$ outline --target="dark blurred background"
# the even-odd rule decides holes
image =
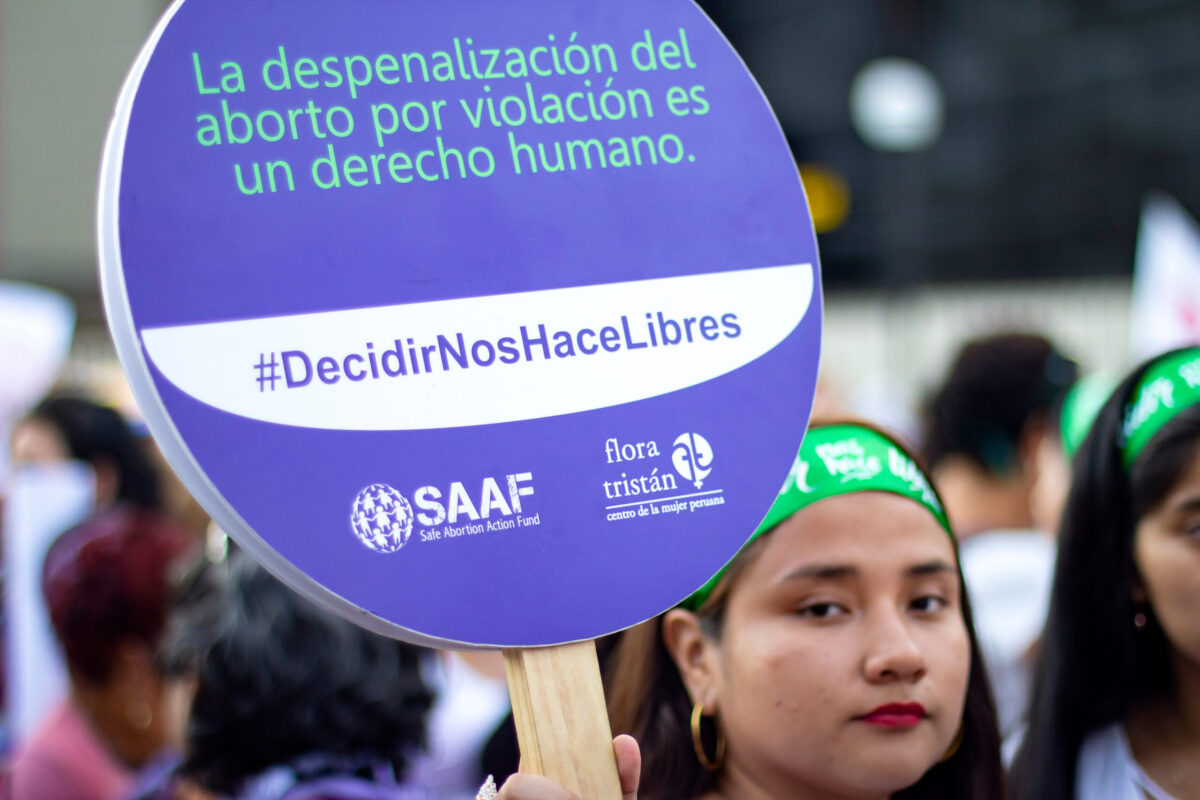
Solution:
[[[742,55],[774,106],[799,162],[822,165],[841,175],[850,189],[850,211],[843,224],[820,237],[824,276],[828,288],[904,284],[915,282],[1129,274],[1131,270],[1139,204],[1149,189],[1167,190],[1195,213],[1200,207],[1200,3],[1177,0],[890,0],[835,2],[824,0],[700,0]],[[866,144],[852,125],[849,100],[853,78],[867,63],[882,56],[901,56],[927,68],[941,90],[945,114],[940,137],[918,152],[883,152]]]

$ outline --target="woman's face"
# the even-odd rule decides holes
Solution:
[[[708,686],[689,685],[717,716],[727,738],[726,780],[737,781],[740,774],[771,783],[774,797],[883,796],[915,783],[949,748],[961,725],[970,665],[970,643],[962,614],[957,563],[951,540],[926,509],[911,500],[879,491],[830,497],[800,511],[775,529],[730,591],[721,640],[707,643],[712,672]]]
[[[1140,587],[1171,644],[1174,658],[1190,666],[1192,671],[1200,670],[1200,573],[1200,447],[1196,447],[1188,466],[1162,503],[1141,518],[1136,529],[1134,543],[1134,558],[1141,580]]]

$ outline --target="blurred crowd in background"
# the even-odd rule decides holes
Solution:
[[[123,412],[84,386],[56,386],[70,323],[69,307],[39,289],[3,287],[22,296],[23,336],[5,341],[8,375],[23,374],[23,395],[6,394],[7,466],[2,491],[5,555],[3,759],[12,798],[306,798],[470,798],[485,776],[515,773],[518,755],[500,654],[435,652],[370,634],[313,606],[264,572],[212,523],[167,466],[134,410]],[[963,343],[916,413],[914,441],[943,500],[961,548],[963,570],[1009,756],[1023,734],[1034,660],[1050,600],[1059,525],[1071,480],[1071,460],[1116,383],[1116,372],[1085,372],[1072,356],[1036,331],[1005,331],[981,335]],[[862,417],[827,380],[815,400],[814,418]],[[52,338],[60,343],[57,359],[34,352]],[[372,776],[368,791],[357,783],[365,773]],[[198,781],[180,788],[180,773]],[[601,641],[602,659],[614,642]]]
[[[1129,366],[1200,337],[1200,47],[1200,3],[1138,0],[839,3],[713,0],[700,3],[738,48],[775,106],[798,159],[822,249],[825,319],[816,414],[871,419],[904,436],[925,459],[962,546],[962,565],[1005,736],[1018,741],[1029,693],[1031,664],[1047,611],[1070,461],[1095,413]],[[439,653],[380,639],[315,609],[250,562],[209,519],[166,465],[124,383],[103,323],[91,245],[93,186],[104,124],[121,75],[164,3],[154,0],[46,2],[3,0],[0,9],[0,499],[3,516],[3,689],[0,754],[13,798],[209,797],[213,791],[266,800],[313,776],[331,785],[370,772],[422,797],[471,798],[486,774],[511,774],[518,759],[499,654]],[[182,758],[197,785],[167,787]]]

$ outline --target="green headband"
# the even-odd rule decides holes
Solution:
[[[1115,375],[1108,372],[1098,372],[1086,376],[1075,382],[1064,397],[1060,414],[1060,432],[1062,449],[1068,460],[1074,457],[1084,441],[1101,409],[1118,383]]]
[[[1168,421],[1185,408],[1200,402],[1200,348],[1190,348],[1166,355],[1148,367],[1135,388],[1126,411],[1121,443],[1124,467],[1129,468],[1141,453],[1147,443]]]
[[[938,498],[925,475],[895,441],[872,429],[852,423],[812,428],[806,433],[792,468],[775,501],[747,543],[751,542],[801,509],[831,496],[868,491],[884,491],[906,497],[924,506],[948,533],[953,536],[949,522]],[[682,603],[681,607],[695,611],[702,605],[728,569],[728,565]]]

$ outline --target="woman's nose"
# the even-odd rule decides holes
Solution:
[[[925,675],[926,665],[923,653],[902,616],[897,611],[880,612],[875,624],[870,626],[867,634],[866,653],[863,666],[865,677],[872,682],[887,682],[892,681],[915,682]]]

